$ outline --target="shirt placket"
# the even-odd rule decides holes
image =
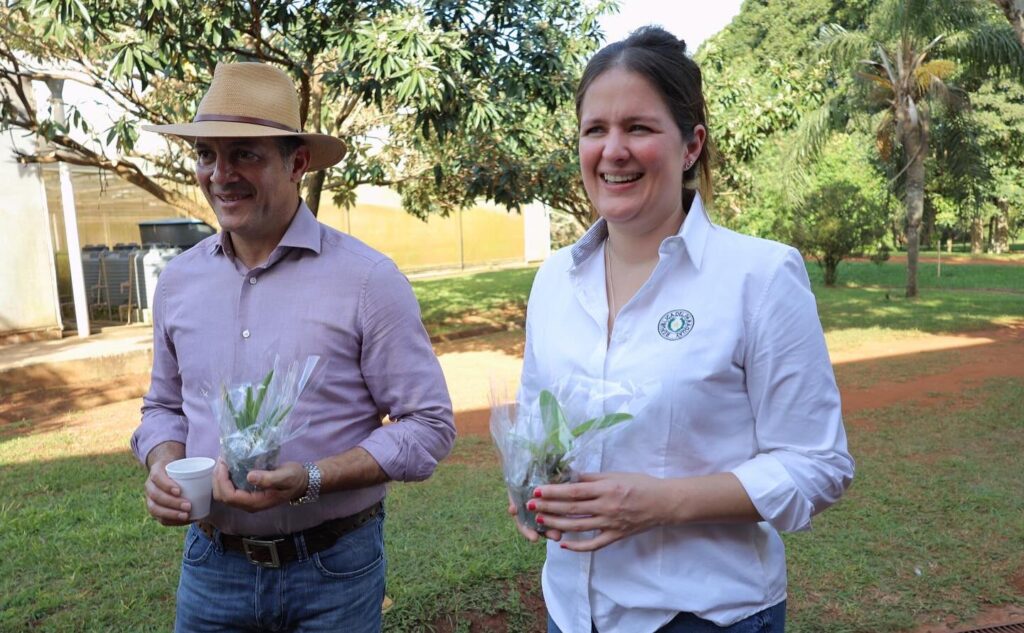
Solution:
[[[236,330],[233,334],[236,340],[234,357],[233,374],[234,379],[247,377],[252,378],[254,363],[258,361],[256,351],[259,347],[256,343],[257,337],[267,335],[259,330],[259,324],[255,319],[255,312],[253,308],[259,284],[259,279],[265,270],[261,268],[253,268],[244,274],[241,281],[237,310]]]
[[[578,267],[572,273],[573,285],[577,300],[587,315],[597,323],[600,339],[589,349],[590,359],[586,366],[590,368],[601,368],[595,378],[606,379],[607,365],[610,349],[608,342],[608,303],[602,266],[600,271]],[[573,617],[573,630],[587,632],[591,631],[592,611],[590,604],[590,585],[589,581],[594,555],[588,551],[573,554],[577,559],[578,568],[577,581],[572,589],[576,596],[574,602],[576,606]],[[600,441],[593,446],[594,456],[591,462],[595,467],[603,461],[603,449]],[[603,257],[596,260],[603,263]],[[583,342],[584,346],[590,342]]]

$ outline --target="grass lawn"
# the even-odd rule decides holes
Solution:
[[[941,269],[933,262],[918,263],[918,290],[937,289],[968,289],[977,290],[994,289],[1024,292],[1024,265],[987,264],[977,259],[977,263],[950,265],[942,262]],[[906,267],[905,263],[887,262],[880,264],[858,261],[842,261],[837,268],[837,283],[841,286],[878,286],[893,289],[901,294],[906,285]],[[807,264],[812,283],[821,284],[823,277],[822,269],[812,261]],[[999,256],[1006,260],[1011,256]]]
[[[840,285],[835,288],[824,288],[820,268],[810,261],[807,266],[831,349],[837,351],[857,346],[866,341],[882,338],[905,338],[927,333],[944,333],[982,330],[1004,325],[1024,315],[1024,266],[969,264],[948,267],[949,273],[938,279],[931,279],[923,268],[919,273],[920,296],[913,300],[904,299],[905,266],[895,263],[843,262],[840,266]],[[449,336],[465,330],[473,331],[488,327],[499,329],[521,326],[525,317],[526,301],[537,268],[526,267],[447,278],[414,280],[412,286],[420,302],[424,322],[431,335]]]
[[[444,336],[460,330],[491,326],[501,328],[509,326],[522,326],[525,315],[526,302],[537,267],[525,267],[472,274],[463,276],[412,280],[412,286],[420,304],[422,318],[429,333],[433,336]]]
[[[790,565],[790,630],[798,633],[891,632],[910,629],[927,614],[970,616],[980,606],[1024,602],[1012,583],[1024,567],[1024,479],[1020,475],[1020,454],[1024,441],[1024,384],[999,378],[964,393],[935,395],[933,406],[893,406],[856,414],[847,428],[858,469],[853,488],[837,507],[817,518],[812,532],[786,535]],[[0,436],[0,534],[0,631],[167,631],[171,622],[183,529],[164,529],[146,516],[141,489],[144,476],[125,447],[130,428],[78,411],[63,429],[22,436]],[[496,615],[513,631],[538,631],[543,626],[535,611],[543,549],[520,540],[504,513],[504,489],[489,439],[461,437],[453,455],[427,483],[393,485],[388,504],[389,594],[396,602],[385,618],[385,631],[468,630]],[[973,285],[964,288],[924,286],[920,300],[898,299],[873,263],[850,263],[837,290],[815,287],[830,346],[990,328],[1024,316],[1024,287],[1013,275],[994,278],[957,268]],[[521,316],[534,268],[413,282],[431,332],[452,332],[481,323],[499,324]],[[890,362],[902,374],[940,371],[899,359]]]
[[[869,430],[854,422],[847,429],[859,469],[853,488],[835,508],[817,518],[812,532],[786,535],[790,564],[791,632],[883,632],[909,629],[926,613],[954,613],[968,618],[981,605],[1021,601],[1010,581],[1024,566],[1024,480],[1020,476],[1019,448],[1024,444],[1024,384],[996,379],[978,389],[926,408],[892,407],[859,414],[873,421]],[[126,451],[109,452],[110,440],[83,427],[70,427],[58,432],[5,440],[0,446],[0,485],[5,492],[0,514],[0,551],[6,573],[0,576],[0,631],[161,631],[171,620],[183,529],[165,529],[145,517],[140,491],[143,475]],[[512,631],[537,631],[540,624],[522,592],[526,586],[535,594],[544,550],[519,539],[503,514],[503,483],[488,439],[463,438],[452,456],[427,483],[394,485],[388,503],[389,594],[396,602],[386,617],[386,632],[425,631],[429,625],[450,622],[455,630],[491,613],[506,619]]]

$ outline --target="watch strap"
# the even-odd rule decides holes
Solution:
[[[313,503],[319,500],[322,478],[322,474],[318,466],[312,462],[308,462],[303,464],[307,474],[307,488],[304,494],[297,499],[290,501],[291,505],[301,505]]]

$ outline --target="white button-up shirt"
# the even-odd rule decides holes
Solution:
[[[683,525],[654,528],[590,553],[570,552],[549,541],[542,582],[546,604],[553,619],[565,633],[590,633],[592,620],[601,633],[643,633],[656,630],[682,611],[728,626],[786,598],[785,550],[777,531],[805,530],[810,527],[811,516],[833,504],[851,482],[854,468],[841,418],[840,400],[804,263],[795,248],[739,234],[711,224],[698,195],[678,234],[664,239],[659,250],[659,261],[649,279],[618,313],[609,341],[603,251],[608,228],[600,219],[575,246],[556,252],[538,271],[529,300],[525,353],[520,399],[530,401],[560,377],[576,375],[603,380],[661,384],[660,395],[628,432],[614,433],[589,456],[588,468],[608,472],[642,472],[662,479],[733,472],[764,519],[764,523]]]

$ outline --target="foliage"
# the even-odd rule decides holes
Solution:
[[[739,230],[780,239],[794,207],[817,186],[809,176],[821,161],[820,155],[835,132],[872,135],[875,155],[850,161],[851,172],[881,166],[890,182],[891,198],[884,206],[903,201],[905,219],[894,219],[891,229],[896,246],[910,246],[907,230],[927,240],[938,209],[956,214],[955,231],[965,231],[974,216],[999,216],[1004,235],[1011,239],[1016,228],[1013,197],[997,203],[990,194],[1002,188],[995,179],[1010,183],[1023,181],[1015,158],[1024,152],[986,146],[987,124],[976,118],[969,105],[977,91],[998,84],[1009,97],[1024,73],[1024,55],[1005,20],[988,0],[944,0],[933,3],[922,0],[781,0],[770,2],[747,2],[730,25],[703,45],[696,58],[701,62],[711,114],[711,137],[717,142],[720,158],[715,210],[719,220]],[[997,106],[1005,123],[1013,126],[1012,107]]]
[[[603,429],[632,419],[632,415],[624,413],[609,414],[574,424],[570,423],[556,397],[549,390],[541,390],[539,397],[539,404],[544,437],[529,447],[535,465],[527,469],[527,479],[524,484],[537,480],[530,477],[538,474],[541,481],[556,482],[568,481],[569,467],[566,457],[574,442],[586,433]]]
[[[805,253],[811,254],[823,269],[825,285],[835,286],[837,265],[851,254],[873,244],[884,232],[884,224],[880,223],[879,207],[864,197],[855,185],[842,181],[829,183],[811,193],[795,211],[794,223],[790,233],[792,244]]]
[[[933,116],[946,111],[954,117],[967,107],[967,94],[950,82],[957,73],[978,77],[1004,73],[1024,79],[1024,50],[1016,44],[1011,31],[1004,22],[996,23],[990,5],[975,1],[945,0],[927,3],[922,0],[882,0],[870,12],[866,27],[852,32],[834,24],[823,29],[822,41],[838,72],[853,72],[861,81],[861,92],[847,95],[847,103],[859,104],[862,110],[875,115],[873,123],[880,154],[885,161],[895,160],[900,169],[892,179],[900,183],[905,201],[906,217],[904,228],[908,259],[906,296],[917,296],[917,263],[921,226],[925,210],[926,162],[934,149],[931,136]],[[819,116],[809,116],[803,126],[813,156],[815,138],[838,122],[834,117]],[[856,111],[846,111],[847,120],[854,117]],[[822,120],[830,120],[832,125],[821,125]]]
[[[992,0],[1002,11],[1014,30],[1022,47],[1024,47],[1024,5],[1018,0]]]
[[[240,388],[243,394],[242,402],[236,407],[227,387],[223,387],[223,399],[238,431],[245,431],[258,424],[263,428],[273,428],[278,426],[287,416],[291,409],[291,405],[280,404],[261,417],[260,413],[275,371],[271,370],[259,385],[245,384]]]
[[[780,170],[769,156],[778,137],[798,124],[805,113],[821,106],[827,94],[827,65],[810,55],[807,45],[828,13],[830,3],[824,0],[784,0],[770,3],[744,3],[740,13],[723,31],[703,44],[696,57],[701,66],[709,113],[710,135],[719,154],[715,209],[724,223],[761,232],[765,225],[742,216],[752,212],[765,178]]]
[[[870,164],[865,136],[841,135],[832,140],[815,169],[811,184],[811,189],[793,209],[791,217],[777,218],[776,232],[806,255],[812,255],[823,269],[826,286],[835,285],[838,263],[853,253],[877,251],[888,224],[888,214],[884,205],[884,183]]]
[[[42,136],[49,148],[19,156],[26,162],[65,161],[109,170],[197,217],[212,220],[210,212],[179,192],[191,181],[190,148],[181,140],[169,139],[166,152],[146,151],[136,138],[138,122],[169,123],[190,119],[218,61],[261,61],[281,66],[297,80],[304,129],[345,137],[350,151],[339,167],[307,177],[305,198],[316,210],[322,189],[349,205],[359,184],[389,185],[400,192],[406,209],[415,215],[446,214],[483,196],[513,209],[537,199],[559,208],[571,207],[576,174],[558,132],[571,120],[571,96],[584,59],[595,49],[600,34],[597,17],[615,6],[608,0],[585,4],[561,0],[329,0],[321,1],[263,0],[257,3],[208,3],[191,0],[149,0],[141,4],[122,0],[21,0],[1,9],[0,84],[5,90],[0,126]],[[112,124],[105,128],[73,111],[66,125],[55,124],[38,111],[24,80],[74,81],[101,91],[111,103]]]

